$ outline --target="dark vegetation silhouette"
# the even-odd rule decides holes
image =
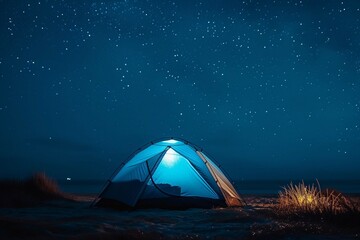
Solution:
[[[46,201],[60,199],[67,199],[64,193],[61,192],[56,182],[47,176],[43,173],[36,173],[29,178],[24,180],[6,180],[0,181],[1,196],[0,199],[0,207],[29,207],[33,206],[38,205]]]

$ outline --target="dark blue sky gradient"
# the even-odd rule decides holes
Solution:
[[[92,179],[104,179],[137,148],[154,139],[170,136],[184,138],[203,148],[235,179],[286,179],[317,178],[350,179],[359,178],[360,164],[360,1],[248,1],[77,1],[48,1],[0,0],[0,177],[22,177],[37,171],[44,171],[55,178]]]

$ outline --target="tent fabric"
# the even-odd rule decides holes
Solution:
[[[219,167],[213,162],[203,153],[198,152],[198,154],[202,156],[208,163],[207,165],[211,173],[212,173],[218,184],[223,193],[228,205],[237,205],[238,203],[237,199],[240,199],[240,197],[233,186],[226,177]]]
[[[204,164],[203,160],[198,156],[195,149],[187,145],[183,145],[185,146],[173,146],[174,150],[188,159],[191,159],[191,163],[192,163],[194,167],[203,177],[212,188],[220,194],[221,192],[217,185],[215,180]]]
[[[150,145],[150,146],[143,150],[139,152],[133,157],[131,161],[130,161],[125,165],[132,166],[141,163],[145,161],[146,161],[153,156],[158,154],[164,151],[166,147],[165,145]]]
[[[136,153],[114,176],[106,187],[99,196],[97,200],[99,202],[106,200],[123,204],[130,207],[139,207],[141,202],[151,203],[151,206],[162,207],[163,204],[170,205],[174,201],[178,206],[185,202],[190,208],[193,202],[195,207],[202,207],[201,202],[213,205],[241,206],[243,202],[231,183],[218,166],[196,147],[187,142],[173,139],[153,143]],[[171,201],[166,201],[165,199],[171,199]]]

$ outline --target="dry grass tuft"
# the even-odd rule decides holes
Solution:
[[[302,181],[302,182],[296,185],[292,183],[282,189],[284,190],[279,193],[279,203],[278,207],[281,213],[307,213],[311,214],[332,215],[337,215],[346,213],[353,212],[358,214],[360,211],[359,206],[346,197],[344,195],[333,190],[326,189],[325,191],[321,191],[320,183],[317,180],[317,187],[315,184],[307,185]]]
[[[55,181],[46,176],[44,173],[37,173],[28,179],[24,180],[6,180],[0,181],[1,196],[0,201],[0,208],[7,207],[27,207],[37,205],[49,200],[64,199],[65,195],[60,191],[58,186]]]
[[[26,184],[35,192],[40,194],[46,198],[55,198],[61,196],[62,194],[56,182],[50,178],[45,175],[45,173],[35,173],[31,178],[27,180]]]

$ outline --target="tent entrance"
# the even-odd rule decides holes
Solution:
[[[148,167],[150,178],[146,185],[147,185],[145,190],[141,197],[143,199],[150,198],[173,197],[199,197],[204,198],[219,199],[219,196],[204,179],[186,158],[171,148],[169,148],[158,164],[153,174]]]

